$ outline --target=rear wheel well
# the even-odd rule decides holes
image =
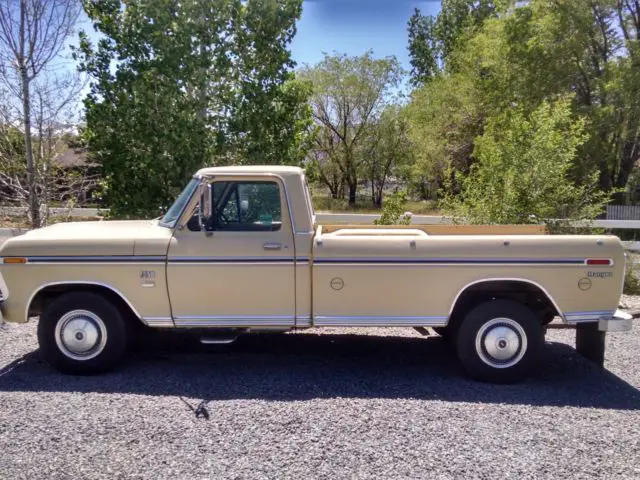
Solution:
[[[100,295],[116,307],[124,318],[136,318],[141,324],[142,321],[138,315],[121,295],[108,287],[102,285],[78,283],[79,284],[72,283],[70,284],[57,284],[46,286],[38,291],[31,300],[27,308],[27,318],[35,316],[40,316],[49,304],[61,295],[72,292],[88,292]]]
[[[547,324],[556,316],[560,314],[548,294],[541,288],[535,284],[520,280],[497,280],[477,283],[466,288],[463,292],[459,294],[452,309],[448,325],[458,326],[470,310],[483,303],[494,300],[505,299],[516,301],[530,308],[543,325]]]

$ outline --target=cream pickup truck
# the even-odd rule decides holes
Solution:
[[[602,363],[605,332],[631,329],[631,317],[616,311],[622,288],[626,256],[618,239],[612,236],[545,236],[540,227],[496,226],[369,227],[317,225],[303,170],[292,167],[209,167],[198,171],[163,218],[149,221],[105,221],[57,224],[10,239],[0,249],[1,312],[8,322],[25,322],[39,316],[38,333],[41,354],[53,366],[62,372],[91,373],[108,370],[120,360],[133,333],[153,329],[192,329],[205,343],[228,342],[244,332],[279,332],[316,327],[414,327],[423,333],[439,332],[452,345],[465,371],[476,379],[497,382],[518,381],[540,362],[547,325],[557,316],[567,324],[577,326],[577,350]]]

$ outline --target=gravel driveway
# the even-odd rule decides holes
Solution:
[[[551,331],[544,365],[535,377],[520,385],[494,386],[466,380],[440,337],[424,338],[411,329],[329,329],[318,332],[246,337],[231,347],[198,347],[185,338],[168,348],[162,338],[135,355],[115,373],[91,377],[62,376],[41,362],[37,350],[34,324],[8,326],[0,335],[0,478],[106,478],[190,479],[253,478],[288,479],[319,478],[517,478],[640,478],[640,370],[637,363],[640,340],[639,326],[630,334],[609,334],[606,370],[600,370],[574,353],[572,331]]]

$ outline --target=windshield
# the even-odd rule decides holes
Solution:
[[[186,205],[190,199],[199,184],[199,179],[193,178],[187,185],[177,198],[173,204],[161,220],[159,225],[171,228],[175,226],[175,222],[177,221]]]

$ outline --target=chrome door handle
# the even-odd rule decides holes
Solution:
[[[267,243],[263,244],[263,249],[266,250],[280,250],[282,247],[283,246],[279,243]]]

